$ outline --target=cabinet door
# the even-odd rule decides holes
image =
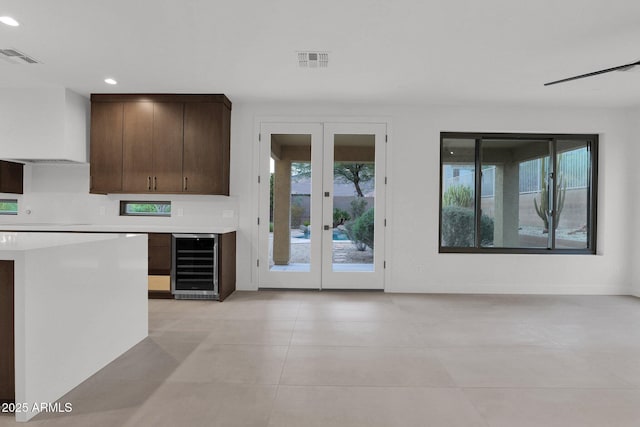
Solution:
[[[0,161],[0,192],[5,193],[23,194],[23,164],[14,162],[4,161]]]
[[[183,188],[182,162],[183,156],[183,123],[184,103],[155,102],[154,107],[153,132],[153,191],[168,193],[181,193]]]
[[[94,102],[91,106],[90,153],[90,193],[122,192],[123,151],[123,102]]]
[[[170,273],[172,260],[171,245],[171,234],[167,233],[150,233],[148,236],[148,273],[151,275],[169,275]]]
[[[219,194],[228,195],[228,154],[229,144],[228,117],[225,113],[226,107],[221,103],[195,102],[185,104],[184,131],[184,157],[183,161],[184,191],[188,193],[207,194]]]
[[[0,261],[0,401],[13,401],[15,398],[15,350],[14,327],[14,261]]]
[[[126,102],[124,106],[123,135],[123,192],[136,193],[152,192],[152,181],[153,177],[152,166],[153,117],[153,102]]]
[[[236,232],[232,232],[219,235],[218,266],[219,292],[220,301],[222,301],[230,295],[236,290]]]

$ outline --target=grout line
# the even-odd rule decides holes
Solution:
[[[279,394],[282,377],[284,370],[288,357],[289,349],[290,349],[293,336],[298,319],[302,303],[298,302],[298,306],[294,323],[289,339],[285,356],[284,360],[282,364],[281,370],[276,387],[276,391],[273,399],[271,404],[271,408],[267,420],[267,425],[270,425],[272,416],[275,409],[275,405]]]
[[[480,410],[478,407],[465,391],[465,389],[461,387],[457,387],[460,391],[460,392],[464,397],[464,398],[474,410],[478,416],[484,423],[487,427],[491,427],[491,424],[487,418]]]

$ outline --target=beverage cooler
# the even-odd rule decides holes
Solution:
[[[210,299],[219,300],[218,279],[218,234],[172,234],[173,260],[171,274],[171,288],[175,299]]]

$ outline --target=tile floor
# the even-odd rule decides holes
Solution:
[[[61,399],[74,405],[71,415],[42,414],[29,423],[35,426],[292,426],[345,426],[542,427],[640,426],[640,300],[632,297],[568,296],[421,295],[348,292],[261,291],[236,293],[225,302],[150,300],[150,336]],[[15,425],[10,416],[0,416],[0,426]]]

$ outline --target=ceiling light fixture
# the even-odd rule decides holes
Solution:
[[[105,81],[105,83],[112,85],[116,85],[117,83],[117,81],[115,79],[111,78],[107,78],[103,81]]]
[[[0,48],[0,58],[14,64],[21,63],[18,59],[25,62],[29,64],[38,64],[39,61],[14,48],[8,48],[4,49]]]
[[[11,26],[16,27],[20,25],[15,19],[9,16],[1,16],[0,18],[0,22],[9,26]]]

